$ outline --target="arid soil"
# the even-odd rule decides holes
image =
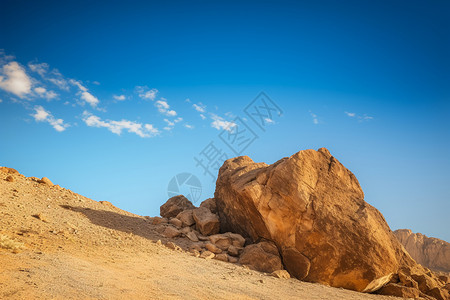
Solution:
[[[380,299],[399,299],[394,297],[366,294],[304,282],[294,279],[279,279],[264,273],[257,272],[236,264],[198,258],[183,250],[172,250],[163,245],[169,240],[162,237],[148,219],[119,209],[106,202],[97,202],[60,187],[38,182],[37,178],[27,178],[17,173],[0,170],[0,299]],[[182,247],[184,238],[176,238],[172,240]]]

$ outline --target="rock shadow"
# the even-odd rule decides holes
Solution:
[[[155,230],[155,226],[151,224],[148,220],[139,217],[129,216],[106,210],[97,210],[89,208],[66,205],[60,205],[62,208],[83,214],[85,216],[94,224],[103,227],[120,231],[127,233],[131,233],[153,241],[161,239],[160,235]]]

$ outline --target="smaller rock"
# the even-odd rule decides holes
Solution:
[[[200,207],[205,207],[211,211],[212,213],[216,214],[217,212],[217,207],[215,198],[211,198],[204,200],[200,205]]]
[[[216,234],[211,236],[210,235],[209,239],[211,242],[212,243],[221,249],[225,251],[232,245],[232,242],[230,238],[224,234]]]
[[[289,272],[288,272],[285,270],[277,270],[273,272],[272,271],[271,275],[277,278],[283,279],[287,279],[291,278]]]
[[[4,167],[0,167],[0,171],[8,174],[18,174],[20,173],[16,170],[12,168]]]
[[[5,180],[9,182],[14,182],[15,181],[14,178],[15,177],[13,177],[10,175],[6,177]]]
[[[152,222],[153,225],[156,225],[168,223],[168,219],[166,218],[157,217],[153,217]]]
[[[208,235],[215,234],[219,233],[220,227],[219,219],[217,215],[212,213],[211,212],[210,210],[205,207],[201,207],[193,210],[193,217],[196,223],[196,228],[204,235]]]
[[[159,245],[163,245],[162,244],[161,240],[157,240],[155,243],[155,244],[161,246]]]
[[[388,284],[377,291],[378,294],[387,295],[406,298],[418,298],[419,296],[419,290],[418,290],[414,288],[402,286],[398,284],[390,283]]]
[[[46,177],[44,177],[37,182],[44,184],[45,184],[49,186],[53,186],[54,184]]]
[[[291,275],[296,278],[300,280],[304,279],[308,275],[310,268],[310,260],[301,253],[295,248],[287,248],[282,250],[282,256],[283,262],[286,268]]]
[[[191,249],[190,252],[192,255],[192,256],[196,257],[200,257],[200,253],[199,251],[195,249]]]
[[[222,252],[222,250],[218,247],[215,245],[211,243],[206,243],[205,248],[211,252],[217,254],[223,253]]]
[[[181,233],[182,233],[186,235],[190,232],[192,232],[192,229],[189,227],[184,227],[180,229]]]
[[[408,287],[412,287],[418,289],[419,289],[418,284],[418,283],[409,276],[404,273],[400,271],[398,274],[398,282],[402,285]]]
[[[37,219],[38,219],[45,223],[49,223],[49,221],[46,216],[41,213],[37,214],[31,216],[35,217]]]
[[[182,226],[182,221],[176,218],[173,218],[169,220],[169,223],[173,225],[178,228],[181,228]]]
[[[438,276],[439,280],[441,280],[444,284],[449,283],[450,283],[450,276],[444,275],[440,275]]]
[[[203,251],[200,256],[202,258],[207,259],[211,259],[215,257],[215,254],[211,252],[206,250],[207,251]]]
[[[177,219],[181,220],[182,224],[183,227],[195,225],[195,221],[193,217],[193,211],[192,209],[188,209],[179,213],[176,217]]]
[[[217,255],[213,258],[215,259],[226,262],[228,262],[228,255],[223,253],[219,254],[215,254]]]
[[[171,218],[175,217],[181,212],[188,209],[192,209],[195,208],[193,204],[185,197],[183,195],[179,195],[171,198],[164,204],[160,207],[160,214],[162,217]]]
[[[197,232],[196,233],[197,236],[200,241],[208,241],[209,239],[208,237],[201,234]]]
[[[203,245],[203,243],[199,242],[201,243],[194,243],[190,245],[189,249],[192,250],[202,251]]]
[[[437,300],[443,300],[450,299],[445,296],[445,292],[448,296],[448,291],[443,290],[439,289],[441,288],[435,287],[431,289],[426,293],[426,294],[430,296],[435,298]]]
[[[194,232],[191,231],[186,234],[185,235],[188,239],[194,242],[198,242],[199,240],[197,236]]]
[[[179,246],[172,242],[168,242],[164,245],[168,248],[174,250],[178,250],[178,251],[182,250]]]
[[[411,276],[418,284],[420,291],[425,292],[423,293],[428,294],[428,290],[429,291],[437,286],[436,282],[430,277],[424,274],[416,275],[418,274],[412,274]]]
[[[209,238],[209,240],[223,250],[226,250],[232,245],[238,248],[242,248],[245,244],[245,240],[241,235],[229,232],[225,233],[212,235]]]
[[[229,256],[228,254],[228,262],[233,263],[237,263],[238,262],[238,258],[237,257]]]
[[[240,264],[249,266],[249,268],[259,271],[269,273],[282,269],[282,265],[278,250],[276,246],[272,242],[266,241],[262,241],[262,242],[245,247],[239,261]]]
[[[230,245],[227,250],[229,255],[237,257],[238,255],[239,257],[239,253],[242,249],[243,248],[239,248],[233,245]]]
[[[162,235],[168,238],[173,238],[181,235],[181,232],[179,230],[172,226],[167,226],[163,232]]]

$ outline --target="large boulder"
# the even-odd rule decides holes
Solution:
[[[182,195],[178,195],[178,196],[171,197],[169,200],[160,207],[160,215],[165,218],[171,218],[175,217],[180,213],[185,210],[190,209],[194,209],[195,207],[187,198]]]
[[[420,233],[414,233],[408,229],[400,229],[393,232],[414,260],[426,267],[439,271],[450,272],[450,243],[436,238],[428,237]]]
[[[364,201],[364,195],[356,177],[325,149],[300,151],[271,165],[253,162],[249,157],[239,157],[227,160],[220,169],[216,185],[215,198],[221,226],[221,232],[229,231],[238,233],[254,242],[264,239],[274,241],[280,253],[289,253],[283,260],[287,270],[293,275],[305,280],[358,291],[371,292],[384,286],[401,265],[411,265],[415,263],[404,250],[393,234],[381,213]]]

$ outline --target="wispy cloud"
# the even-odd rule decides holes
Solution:
[[[189,129],[194,129],[194,126],[186,123],[185,125],[184,123],[184,127],[188,128]]]
[[[64,78],[62,74],[56,69],[50,69],[50,66],[46,63],[35,63],[31,62],[27,64],[29,65],[28,66],[31,71],[36,73],[40,75],[42,79],[43,79],[50,82],[55,85],[62,90],[64,90],[68,91],[69,87],[68,80]]]
[[[15,95],[20,98],[24,98],[26,96],[31,93],[32,83],[30,77],[26,73],[24,68],[15,61],[11,61],[3,66],[0,70],[0,88]]]
[[[318,116],[314,113],[311,111],[309,111],[310,114],[313,120],[313,122],[315,125],[319,124]]]
[[[123,119],[119,121],[109,120],[101,120],[101,118],[86,111],[83,111],[83,120],[87,126],[91,127],[106,128],[113,133],[119,135],[125,130],[131,133],[134,133],[139,136],[143,138],[147,138],[156,136],[161,132],[151,124],[144,124],[131,121]]]
[[[56,131],[61,132],[65,130],[69,125],[68,124],[64,124],[64,120],[62,119],[58,119],[54,118],[52,114],[41,106],[35,106],[34,109],[35,113],[30,115],[38,122],[48,122]]]
[[[177,118],[172,121],[166,118],[164,120],[167,124],[163,129],[167,131],[169,131],[173,129],[176,124],[184,120],[182,119],[184,118],[179,117]]]
[[[369,121],[373,119],[375,119],[371,116],[366,115],[368,114],[359,115],[355,113],[345,111],[344,113],[349,117],[358,120],[358,122]]]
[[[201,103],[195,104],[195,103],[191,106],[193,106],[195,110],[201,113],[205,113],[206,109],[206,106]]]
[[[116,100],[120,101],[124,101],[126,99],[125,95],[113,95],[113,98]]]

